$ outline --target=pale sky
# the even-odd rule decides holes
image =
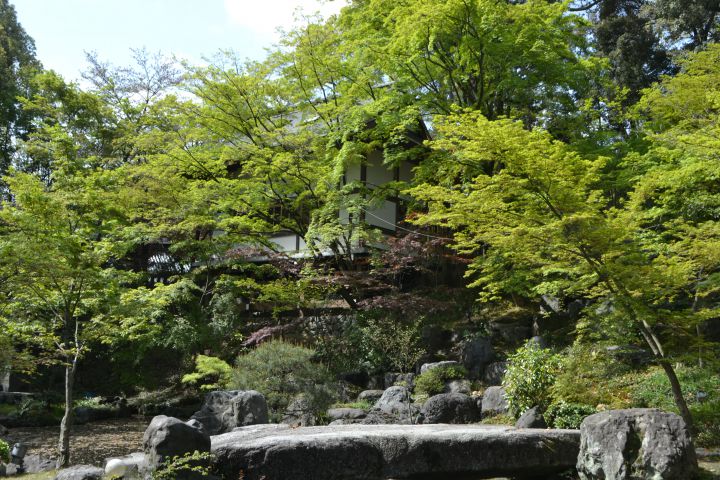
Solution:
[[[16,8],[18,19],[28,34],[35,40],[38,58],[46,68],[55,70],[70,80],[78,80],[86,67],[84,51],[97,51],[101,60],[121,66],[131,64],[131,48],[146,48],[151,52],[161,51],[168,55],[175,55],[198,65],[204,57],[211,57],[220,50],[235,50],[241,58],[262,59],[265,55],[265,48],[272,46],[278,39],[277,28],[288,28],[292,26],[296,10],[306,13],[321,12],[325,17],[338,12],[347,0],[73,0],[9,0]]]

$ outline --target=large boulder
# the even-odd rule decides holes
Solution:
[[[383,396],[384,390],[364,390],[358,395],[357,400],[359,402],[366,402],[374,404]]]
[[[462,363],[467,370],[471,378],[480,378],[484,370],[486,365],[492,361],[494,357],[494,351],[492,342],[489,338],[481,337],[476,337],[464,344],[462,348],[461,357]]]
[[[497,386],[493,386],[485,389],[482,399],[482,416],[485,418],[508,413],[508,406],[504,388]]]
[[[402,424],[415,423],[420,409],[412,403],[410,392],[406,387],[400,386],[395,386],[386,389],[381,397],[375,404],[362,423],[371,424]]]
[[[654,409],[629,409],[601,412],[585,418],[580,427],[581,443],[576,468],[582,480],[633,480],[638,479],[667,480],[688,479],[693,478],[697,470],[697,461],[692,441],[684,422],[678,415]]]
[[[414,388],[415,376],[413,373],[386,373],[384,376],[384,387],[387,388],[398,385],[407,387],[411,389]]]
[[[60,470],[55,477],[55,480],[101,480],[104,473],[104,469],[91,465],[78,465]]]
[[[303,426],[314,426],[317,422],[317,417],[316,412],[308,399],[302,395],[299,395],[290,402],[282,418],[281,423],[296,427]]]
[[[198,420],[209,435],[214,435],[227,432],[237,427],[242,426],[268,423],[268,409],[266,401],[262,394],[253,390],[247,391],[216,391],[208,393],[200,410],[194,413],[191,418]]]
[[[488,386],[498,386],[502,384],[502,381],[507,370],[508,363],[504,361],[490,363],[486,366],[483,377],[483,382]]]
[[[423,415],[423,423],[428,424],[444,423],[449,424],[464,424],[476,422],[480,420],[480,412],[474,399],[467,395],[459,393],[446,393],[433,396],[427,400],[423,406],[421,411]]]
[[[30,474],[40,473],[55,470],[56,466],[56,462],[54,458],[49,458],[35,454],[34,454],[24,456],[23,467],[25,473]]]
[[[529,409],[524,412],[517,421],[515,425],[516,428],[547,428],[547,425],[541,411],[539,407],[536,406]]]
[[[472,394],[472,385],[470,381],[465,379],[461,379],[459,380],[452,380],[445,383],[444,389],[444,393],[458,393],[468,395]]]
[[[488,328],[492,337],[501,342],[516,346],[520,346],[528,339],[532,336],[533,330],[533,315],[527,314],[528,315],[510,315],[493,319],[488,322]]]
[[[196,423],[192,421],[186,423],[176,418],[162,415],[154,417],[144,434],[143,441],[143,449],[150,468],[156,468],[172,457],[179,457],[195,452],[204,453],[210,451],[210,438],[206,431],[198,427]]]
[[[213,465],[224,478],[235,479],[242,473],[245,480],[276,479],[328,480],[369,480],[413,478],[421,479],[521,477],[545,478],[573,467],[579,450],[579,432],[571,430],[517,430],[511,427],[480,425],[345,425],[275,430],[268,429],[249,431],[252,427],[212,437]]]
[[[406,387],[400,386],[394,386],[385,390],[382,396],[375,404],[373,408],[375,410],[379,410],[383,412],[391,414],[402,413],[407,409],[411,402],[411,397],[410,392]]]
[[[355,408],[332,408],[327,410],[327,415],[328,419],[332,421],[339,420],[359,420],[364,418],[367,416],[367,412],[361,409]]]

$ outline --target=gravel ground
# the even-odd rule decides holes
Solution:
[[[91,464],[103,466],[106,458],[125,455],[142,449],[142,436],[151,419],[143,417],[134,417],[123,419],[116,419],[90,423],[83,425],[76,425],[73,429],[73,434],[71,438],[71,464]],[[59,427],[29,427],[9,429],[8,437],[15,442],[19,441],[28,445],[28,455],[39,455],[45,458],[55,458],[59,433]]]

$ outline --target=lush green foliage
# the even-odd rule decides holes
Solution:
[[[584,418],[597,412],[595,408],[589,405],[580,403],[568,403],[561,401],[550,404],[544,414],[544,418],[548,426],[555,428],[566,429],[578,429]]]
[[[420,342],[421,320],[410,321],[399,318],[393,311],[377,310],[363,312],[342,322],[339,328],[319,336],[315,340],[316,349],[319,357],[338,373],[356,371],[362,371],[373,373],[392,371],[397,372],[412,372],[417,363],[426,352]]]
[[[551,394],[550,390],[557,376],[560,366],[560,357],[549,349],[540,348],[535,344],[530,342],[508,357],[508,363],[507,370],[503,379],[503,385],[507,399],[509,411],[517,417],[530,408],[537,406],[544,410],[549,404],[551,400]]]
[[[6,463],[10,461],[10,447],[8,443],[1,439],[0,440],[0,463],[6,462],[4,463]]]
[[[295,398],[302,395],[315,413],[323,412],[333,401],[335,394],[328,369],[323,365],[314,361],[315,354],[311,349],[276,340],[262,344],[252,351],[238,357],[231,375],[229,386],[234,389],[249,390],[257,390],[263,394],[274,417],[282,416],[290,402]]]
[[[196,451],[180,456],[175,456],[169,459],[159,468],[152,473],[152,480],[172,480],[178,478],[178,476],[187,476],[196,475],[200,477],[206,476],[210,474],[210,470],[209,465],[212,459],[212,454],[207,452],[203,453]]]
[[[182,377],[182,383],[194,385],[200,382],[210,382],[208,383],[203,383],[199,385],[200,390],[208,391],[213,390],[220,390],[227,386],[230,381],[232,371],[232,367],[224,361],[216,357],[212,357],[203,355],[197,355],[195,362],[195,371]]]
[[[425,352],[420,338],[423,327],[439,327],[447,315],[455,324],[474,323],[473,307],[446,295],[454,267],[465,264],[472,293],[487,311],[537,311],[540,297],[584,304],[579,321],[571,319],[557,339],[572,344],[560,373],[555,354],[528,346],[512,356],[506,384],[513,414],[555,400],[561,424],[574,423],[583,411],[576,403],[614,407],[645,404],[670,406],[657,372],[638,373],[638,365],[612,358],[605,346],[646,346],[669,380],[676,407],[689,423],[688,403],[706,431],[718,431],[710,407],[717,399],[697,404],[688,392],[713,387],[707,374],[674,373],[677,363],[713,366],[720,351],[703,330],[706,321],[717,319],[720,291],[720,169],[720,53],[717,4],[705,1],[629,0],[587,2],[463,0],[355,0],[328,21],[313,18],[284,34],[279,46],[262,62],[242,62],[229,53],[204,67],[181,66],[159,55],[134,51],[135,67],[117,67],[89,55],[88,88],[69,83],[53,72],[38,72],[32,43],[6,0],[0,0],[0,164],[5,202],[0,208],[0,328],[12,345],[0,362],[27,371],[31,352],[38,367],[62,363],[72,375],[85,354],[101,345],[114,366],[133,380],[145,372],[133,367],[163,351],[181,371],[195,358],[197,369],[184,380],[220,387],[228,380],[228,367],[208,355],[230,356],[262,344],[240,358],[228,381],[235,387],[261,389],[278,415],[295,395],[305,394],[321,409],[331,398],[326,364],[334,373],[412,371]],[[373,208],[389,209],[391,200],[419,232],[392,245],[371,222]],[[288,232],[303,238],[308,247],[303,256],[285,255],[270,236]],[[390,181],[382,185],[348,173],[374,162],[385,167]],[[445,380],[438,372],[418,379],[421,395],[440,392]],[[280,337],[312,339],[316,352],[265,339]],[[451,288],[465,287],[456,277]]]
[[[364,343],[368,346],[368,357],[372,365],[385,369],[390,369],[401,372],[411,372],[425,352],[419,344],[419,322],[406,324],[399,320],[392,318],[379,318],[375,316],[366,316],[360,328]]]
[[[439,394],[444,392],[446,382],[458,379],[463,379],[467,377],[467,371],[463,366],[455,365],[440,367],[431,369],[419,375],[415,380],[415,393],[418,395],[431,396]]]
[[[632,382],[627,375],[632,372],[632,368],[618,361],[609,354],[602,344],[596,341],[591,343],[586,340],[582,342],[578,341],[563,354],[561,366],[555,381],[551,388],[552,392],[553,402],[566,402],[572,404],[586,404],[594,406],[602,405],[606,408],[627,408],[631,405],[629,389]]]

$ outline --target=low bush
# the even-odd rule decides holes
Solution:
[[[226,387],[230,381],[232,371],[232,367],[220,358],[202,355],[198,355],[195,360],[195,371],[189,374],[184,375],[181,380],[183,384],[196,385],[200,383],[199,388],[203,391],[209,391],[221,389]]]
[[[328,406],[333,403],[336,390],[332,384],[332,378],[327,368],[314,360],[314,350],[281,341],[272,341],[260,345],[254,351],[238,357],[228,385],[233,389],[248,390],[253,389],[262,393],[266,398],[272,419],[278,420],[283,414],[292,400],[301,395],[316,414],[324,413]]]
[[[634,381],[632,368],[618,361],[607,352],[603,346],[582,344],[578,342],[571,346],[562,358],[562,364],[554,384],[551,389],[553,400],[592,405],[604,405],[608,408],[616,409],[627,408],[631,406],[630,389]]]
[[[580,403],[568,403],[563,401],[559,401],[551,404],[544,413],[544,418],[548,426],[561,429],[578,429],[583,420],[588,416],[597,412],[596,408],[592,406]]]
[[[453,380],[466,378],[468,373],[464,367],[457,365],[450,365],[452,366],[439,367],[428,370],[417,377],[415,381],[415,394],[421,396],[431,396],[443,393],[446,382]]]
[[[561,357],[550,350],[541,348],[534,343],[528,343],[508,357],[508,364],[503,383],[510,413],[516,417],[526,410],[535,406],[545,409],[551,403],[551,388],[554,383],[560,369]]]
[[[204,478],[211,474],[209,466],[212,460],[212,454],[206,452],[202,453],[196,451],[180,456],[175,456],[171,458],[152,473],[152,480],[173,480],[181,476],[183,477]]]
[[[1,439],[0,440],[0,463],[8,463],[10,460],[10,447],[8,443]]]

